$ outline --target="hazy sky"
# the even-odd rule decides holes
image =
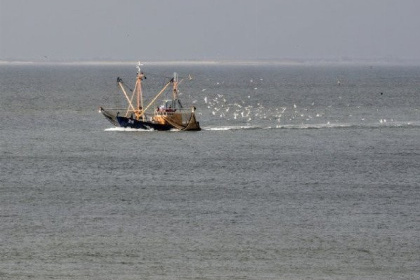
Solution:
[[[420,0],[99,0],[0,0],[0,59],[39,60],[164,60],[196,59],[201,60],[226,59],[279,59],[292,58],[317,59],[321,58],[336,59],[343,58],[364,59],[391,58],[420,59]]]

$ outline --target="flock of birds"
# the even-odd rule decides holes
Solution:
[[[238,120],[240,119],[249,122],[255,119],[275,120],[279,121],[283,114],[286,110],[286,107],[282,107],[273,109],[265,108],[262,104],[258,103],[256,107],[248,104],[243,99],[238,102],[229,102],[224,95],[220,94],[216,94],[213,98],[204,97],[204,102],[209,110],[210,110],[212,115],[218,117],[228,120]]]
[[[279,124],[282,119],[292,121],[296,119],[303,120],[309,120],[323,116],[325,113],[317,113],[313,115],[309,113],[310,109],[300,108],[295,104],[289,108],[284,106],[278,107],[265,107],[262,103],[258,103],[255,105],[251,105],[251,96],[249,95],[235,102],[231,102],[228,97],[222,94],[216,93],[213,95],[206,95],[203,100],[205,105],[212,116],[230,121],[233,120],[250,123],[254,120],[260,120],[275,121]],[[198,101],[194,99],[193,104],[197,103]],[[202,89],[203,93],[208,89]],[[250,80],[251,84],[254,80]],[[257,90],[256,86],[253,90]]]
[[[232,103],[226,95],[218,93],[214,93],[213,95],[207,94],[203,99],[204,103],[208,110],[210,116],[228,121],[236,121],[239,123],[245,123],[250,124],[254,121],[259,121],[263,120],[268,121],[272,124],[288,123],[293,124],[316,123],[323,122],[329,126],[328,113],[332,106],[327,104],[324,109],[316,108],[314,101],[311,106],[303,107],[299,107],[295,104],[289,106],[271,107],[273,106],[267,107],[260,103],[256,103],[256,105],[250,105],[253,103],[250,95],[242,97],[243,98]],[[380,119],[379,124],[386,124],[387,119]],[[340,86],[341,82],[337,80],[337,85]],[[201,92],[208,91],[204,87]],[[194,99],[193,103],[197,103],[199,101]],[[387,122],[393,122],[392,118]],[[253,87],[255,91],[259,88]],[[252,78],[249,82],[253,83]],[[361,121],[365,121],[364,117]],[[203,114],[203,111],[198,114]],[[354,116],[349,115],[350,118]],[[218,86],[220,83],[216,83]]]

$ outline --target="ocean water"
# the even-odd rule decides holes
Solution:
[[[176,70],[185,79],[180,86],[184,105],[194,104],[203,132],[157,132],[116,129],[97,111],[99,106],[117,106],[125,104],[116,85],[117,75],[133,87],[136,70],[134,65],[0,65],[0,164],[0,279],[419,279],[420,268],[420,66],[358,65],[311,65],[145,64],[143,69],[147,77],[144,90],[150,100]]]

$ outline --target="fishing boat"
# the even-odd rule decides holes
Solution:
[[[189,108],[184,108],[178,96],[179,94],[178,86],[183,80],[179,81],[177,73],[173,73],[175,74],[145,107],[143,103],[143,96],[142,83],[146,78],[140,67],[142,64],[139,62],[137,66],[137,76],[135,86],[130,97],[122,79],[118,77],[117,82],[128,104],[127,108],[106,108],[100,107],[100,111],[114,126],[119,127],[146,130],[168,131],[168,130],[191,131],[197,131],[201,130],[199,122],[197,122],[195,114],[196,109],[193,105]],[[158,102],[159,97],[170,88],[172,84],[172,98]],[[136,95],[135,104],[132,103]]]

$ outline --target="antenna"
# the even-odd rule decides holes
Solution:
[[[178,75],[175,71],[174,73],[173,82],[173,98],[174,100],[178,98]]]
[[[141,72],[140,66],[144,65],[140,63],[142,62],[138,61],[138,63],[136,67],[138,71],[138,74],[142,73]]]

